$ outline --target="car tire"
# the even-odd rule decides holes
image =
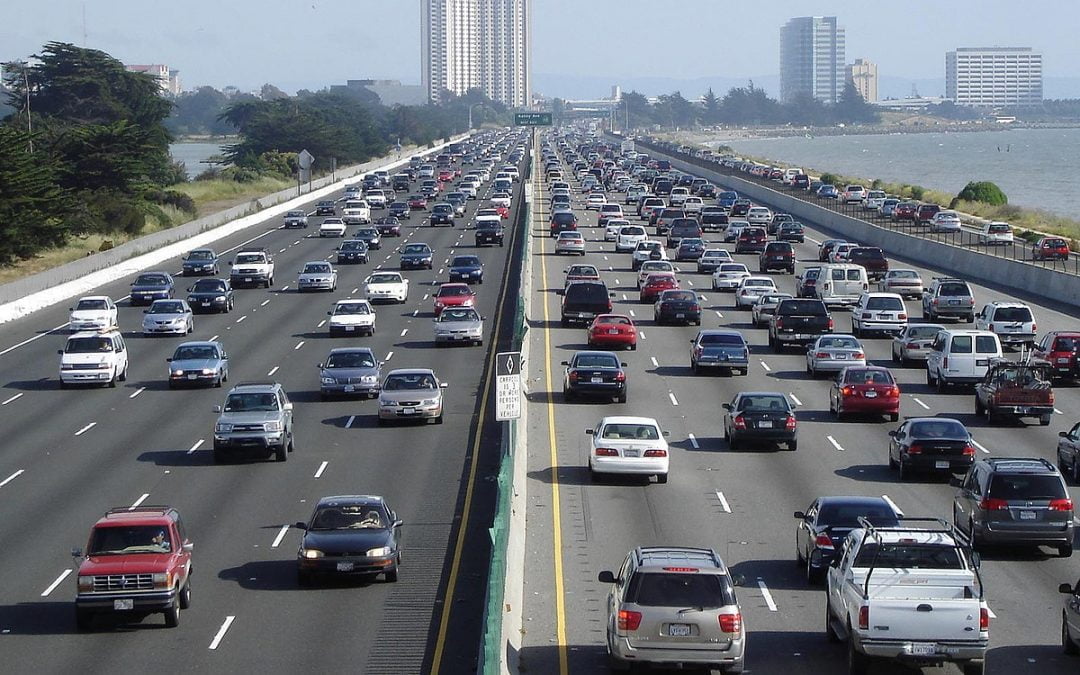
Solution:
[[[287,461],[287,454],[288,452],[286,443],[275,448],[274,457],[275,461],[279,462],[283,462]]]
[[[907,468],[902,454],[900,454],[897,462],[898,466],[899,475],[898,476],[900,482],[904,482],[910,478],[910,469]]]
[[[215,381],[213,386],[216,388],[221,388],[225,377],[224,373],[218,377]],[[172,384],[170,381],[170,387]]]
[[[939,377],[935,379],[935,385],[936,393],[941,394],[945,394],[946,392],[947,384],[943,378]],[[988,410],[988,419],[991,414]]]
[[[1073,543],[1066,543],[1058,546],[1058,557],[1067,558],[1071,557],[1073,553]]]
[[[189,573],[189,577],[187,582],[181,590],[179,594],[179,609],[186,610],[190,608],[191,604],[191,589],[190,570]]]
[[[398,580],[398,570],[396,566],[393,570],[386,571],[384,575],[386,582],[391,583],[396,583]]]
[[[1040,416],[1039,420],[1040,426],[1048,426],[1050,423],[1052,417],[1048,414]]]
[[[986,413],[985,407],[982,403],[980,398],[976,394],[975,399],[975,417],[983,417]]]
[[[1074,642],[1069,634],[1067,620],[1065,614],[1063,613],[1062,618],[1061,641],[1063,652],[1067,655],[1074,656],[1080,654],[1080,647]]]
[[[441,412],[439,416],[435,418],[435,422],[433,422],[437,425],[443,424],[443,414],[442,416]]]
[[[973,659],[962,663],[961,668],[963,675],[984,675],[985,671],[985,661],[981,659]]]
[[[853,635],[850,625],[848,630],[847,651],[848,675],[866,675],[868,669],[870,658],[866,655],[856,650]]]
[[[797,440],[793,440],[786,443],[786,447],[787,451],[791,452],[795,452],[798,448],[798,444]]]
[[[666,484],[668,481],[668,473],[662,474],[656,474],[657,484]]]
[[[898,463],[894,460],[891,454],[891,449],[888,453],[888,466],[890,469],[894,469],[898,467]]]
[[[895,422],[897,422],[899,418],[899,413],[890,413],[889,416],[890,421]]]
[[[831,621],[831,606],[827,598],[826,602],[825,615],[825,632],[827,641],[831,643],[836,643],[840,642],[840,638],[833,628]]]
[[[110,388],[116,388],[120,375],[120,373],[114,372],[112,377],[109,381],[107,386]]]
[[[167,608],[164,612],[164,618],[165,626],[169,628],[175,628],[179,626],[180,620],[180,609],[178,604],[174,603],[171,607]]]
[[[1073,481],[1074,485],[1080,485],[1080,456],[1074,457],[1073,462],[1071,469],[1071,474]]]

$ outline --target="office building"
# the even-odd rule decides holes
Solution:
[[[946,54],[946,98],[958,105],[989,107],[1040,105],[1043,99],[1042,76],[1042,55],[1027,47],[989,47],[985,48],[959,48]]]
[[[480,88],[489,98],[513,107],[527,107],[530,101],[530,40],[529,19],[531,0],[422,0],[422,85],[430,101],[440,102],[446,91],[460,96],[473,88]]]
[[[863,59],[856,59],[853,63],[848,65],[848,81],[852,82],[855,88],[866,102],[872,103],[878,100],[877,65]]]
[[[842,94],[847,76],[845,56],[845,38],[844,29],[837,25],[837,17],[798,17],[790,20],[781,28],[780,41],[780,93],[782,102],[789,102],[802,93],[827,103],[836,103]]]

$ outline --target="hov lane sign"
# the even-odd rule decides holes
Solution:
[[[496,421],[502,421],[521,418],[521,352],[501,352],[496,355]]]

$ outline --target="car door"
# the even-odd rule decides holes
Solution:
[[[978,477],[979,468],[975,466],[961,480],[959,489],[954,498],[954,525],[967,529],[967,525],[972,517],[972,510],[974,506],[974,500],[981,498]]]
[[[815,500],[805,511],[805,518],[799,521],[797,529],[797,549],[804,557],[808,558],[813,548],[816,537],[816,530],[817,526],[816,521],[819,511],[819,501]]]
[[[890,437],[889,452],[890,461],[899,461],[902,444],[907,435],[908,427],[908,423],[904,422]]]
[[[284,391],[279,391],[277,395],[278,403],[283,415],[285,423],[285,427],[291,435],[293,428],[293,411],[290,403]]]
[[[1068,466],[1072,468],[1074,477],[1077,473],[1076,464],[1080,457],[1080,421],[1072,427],[1070,431],[1060,438],[1058,444],[1058,453],[1059,463],[1064,466]]]
[[[1065,614],[1068,625],[1068,630],[1074,641],[1080,638],[1080,581],[1079,579],[1073,587],[1073,592],[1066,602]]]

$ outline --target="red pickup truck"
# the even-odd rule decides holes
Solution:
[[[1052,331],[1043,337],[1032,350],[1029,360],[1032,364],[1042,365],[1047,367],[1054,378],[1080,381],[1080,357],[1078,353],[1080,349],[1080,331]]]
[[[150,614],[162,613],[167,627],[178,627],[180,610],[189,608],[191,602],[192,544],[187,537],[181,518],[176,509],[166,506],[142,506],[134,508],[122,507],[109,510],[92,528],[85,553],[77,548],[71,554],[81,560],[78,571],[75,605],[76,626],[80,630],[89,630],[96,614],[139,620]]]
[[[1013,362],[1006,359],[993,359],[983,380],[975,385],[975,412],[977,416],[984,416],[991,425],[999,419],[1008,418],[1037,417],[1043,427],[1049,425],[1054,411],[1054,395],[1048,369],[1044,366]]]

